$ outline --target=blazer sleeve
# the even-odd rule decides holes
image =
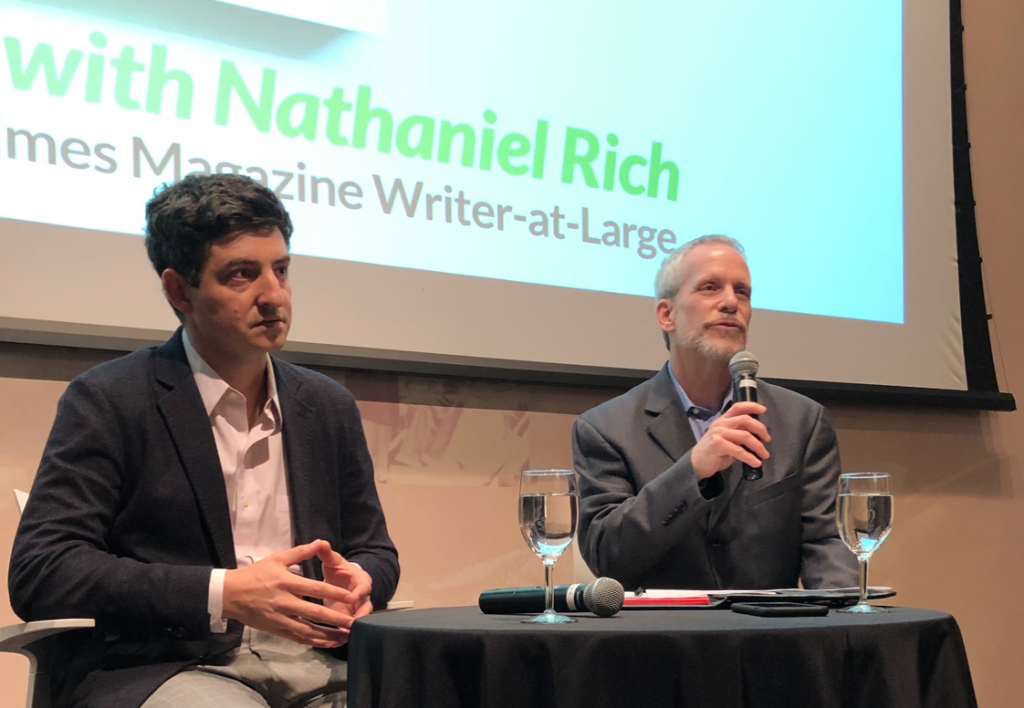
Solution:
[[[615,442],[582,416],[574,424],[572,438],[574,464],[580,480],[581,509],[578,536],[581,553],[595,575],[613,577],[631,589],[642,585],[650,569],[663,560],[667,553],[685,537],[698,532],[703,508],[722,491],[721,475],[712,476],[706,485],[699,485],[691,464],[689,451],[664,471],[639,488],[622,445]]]
[[[383,609],[395,593],[400,573],[397,551],[389,535],[376,488],[372,461],[370,457],[359,411],[352,394],[345,389],[339,417],[343,434],[339,436],[338,458],[342,468],[338,473],[342,481],[340,553],[348,560],[359,564],[372,578],[371,600],[375,609]]]
[[[837,437],[826,410],[819,406],[817,417],[812,427],[804,457],[804,482],[803,489],[801,577],[804,587],[809,589],[822,588],[850,587],[857,584],[856,559],[839,537],[835,519],[835,510],[838,480],[841,469]]]
[[[127,442],[122,432],[130,413],[111,404],[103,386],[92,385],[87,377],[73,380],[59,402],[56,418],[43,454],[26,509],[22,515],[11,554],[8,582],[13,610],[24,620],[83,617],[96,619],[98,626],[134,635],[154,633],[180,639],[206,637],[210,635],[206,601],[211,567],[148,563],[115,555],[108,545],[108,536],[116,519],[125,476]]]

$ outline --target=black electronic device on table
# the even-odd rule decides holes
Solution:
[[[763,617],[790,617],[813,616],[826,616],[830,610],[827,606],[802,603],[784,602],[764,602],[762,603],[734,603],[730,606],[733,612]]]

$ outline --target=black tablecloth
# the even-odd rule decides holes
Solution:
[[[382,613],[356,621],[349,644],[349,706],[353,708],[474,707],[500,708],[633,707],[681,706],[707,708],[977,708],[960,630],[950,614],[901,607],[880,615],[830,614],[824,617],[767,618],[742,615],[724,610],[628,610],[608,619],[579,613],[577,624],[549,627],[522,624],[520,616],[483,615],[475,606]]]

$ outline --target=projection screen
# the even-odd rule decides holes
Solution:
[[[923,0],[822,3],[811,0],[709,2],[482,2],[194,0],[175,2],[0,0],[4,57],[0,73],[0,271],[6,295],[0,302],[0,339],[112,348],[162,340],[177,325],[142,250],[143,205],[159,185],[192,172],[236,172],[264,182],[283,198],[295,221],[293,282],[295,315],[289,349],[335,362],[432,363],[539,372],[643,372],[659,368],[667,355],[653,316],[653,277],[665,253],[701,233],[726,233],[744,243],[753,276],[755,309],[749,347],[760,356],[763,374],[775,378],[965,390],[952,178],[948,6]]]

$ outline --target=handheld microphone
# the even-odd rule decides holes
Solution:
[[[732,357],[729,364],[729,370],[733,380],[733,402],[758,402],[758,393],[756,375],[759,367],[759,363],[755,355],[747,351],[741,351]],[[751,467],[746,463],[742,463],[743,478],[748,481],[755,481],[762,478],[762,467]]]
[[[554,608],[556,612],[568,612],[588,610],[601,617],[608,617],[617,613],[623,605],[624,595],[623,586],[615,579],[602,577],[589,584],[578,584],[554,586]],[[545,611],[545,588],[541,586],[485,590],[480,595],[478,604],[481,611],[486,614],[539,613]]]

